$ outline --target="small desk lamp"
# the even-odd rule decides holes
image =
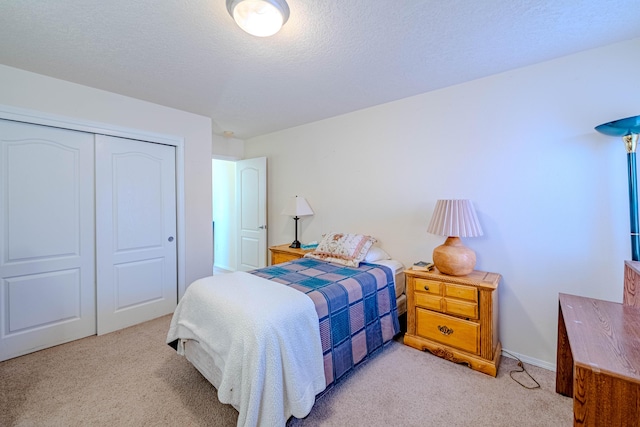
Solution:
[[[283,215],[294,216],[295,226],[295,239],[289,247],[294,248],[300,248],[301,244],[298,240],[298,224],[299,216],[306,216],[313,215],[314,213],[307,201],[302,197],[294,196],[296,197],[291,198],[281,213]]]
[[[637,261],[640,259],[640,234],[638,219],[637,185],[636,162],[636,150],[638,139],[640,132],[640,116],[634,116],[602,124],[596,127],[595,130],[605,135],[609,136],[622,137],[627,153],[629,195],[630,225],[632,260]]]
[[[447,236],[445,243],[435,248],[433,252],[433,261],[437,269],[442,273],[455,276],[463,276],[472,272],[476,263],[476,256],[473,250],[463,245],[460,237],[475,237],[483,235],[474,207],[470,200],[438,200],[427,231],[432,234]]]

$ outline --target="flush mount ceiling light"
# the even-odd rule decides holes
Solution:
[[[288,20],[290,11],[288,6],[285,0],[226,0],[226,4],[228,11],[239,27],[248,33],[260,37],[267,37],[277,33],[284,24]]]

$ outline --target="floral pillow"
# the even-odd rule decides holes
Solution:
[[[341,264],[347,266],[354,267],[358,267],[365,257],[371,247],[377,240],[373,237],[359,234],[339,233],[329,233],[324,235],[322,240],[314,251],[305,255],[307,257]]]

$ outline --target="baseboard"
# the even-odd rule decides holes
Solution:
[[[551,363],[524,355],[518,353],[507,349],[503,349],[502,354],[503,356],[508,357],[513,359],[518,358],[524,363],[525,363],[555,372],[556,370],[556,364]]]

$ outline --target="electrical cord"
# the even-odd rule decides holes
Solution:
[[[517,360],[517,364],[520,370],[512,370],[509,372],[510,378],[523,387],[527,389],[536,389],[541,387],[540,385],[526,369],[523,362],[519,358],[505,350],[502,350],[502,352]],[[521,373],[523,372],[537,385],[533,386],[528,386],[524,384],[518,380],[512,375],[515,373]]]

